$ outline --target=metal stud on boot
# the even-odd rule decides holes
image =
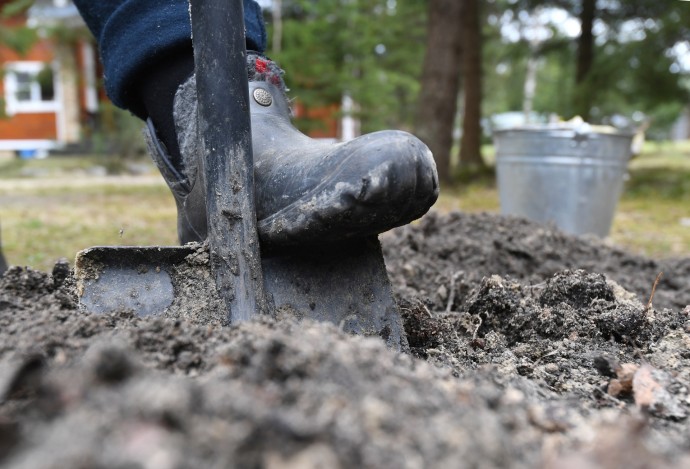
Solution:
[[[299,132],[290,122],[290,111],[279,74],[264,73],[276,65],[264,58],[250,55],[248,62],[256,67],[255,80],[249,83],[250,106],[255,173],[255,195],[259,235],[264,246],[320,244],[373,235],[410,222],[426,213],[438,196],[438,178],[431,151],[419,140],[407,132],[385,131],[369,134],[344,143],[325,143],[314,140]],[[185,167],[178,170],[173,168],[151,125],[147,127],[152,155],[173,193],[178,204],[178,232],[182,243],[203,240],[206,236],[205,202],[198,162],[200,157],[196,116],[196,80],[192,77],[178,89],[174,109],[179,144]]]

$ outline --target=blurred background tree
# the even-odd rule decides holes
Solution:
[[[485,128],[491,115],[512,111],[524,112],[527,120],[550,115],[568,119],[578,115],[593,123],[609,123],[613,116],[624,116],[631,122],[649,121],[651,136],[663,137],[690,100],[688,76],[690,69],[690,3],[649,0],[626,2],[602,0],[491,0],[485,1],[415,0],[282,0],[280,11],[280,50],[272,54],[289,73],[285,78],[295,97],[310,108],[340,103],[344,94],[353,99],[363,132],[393,127],[412,130],[432,148],[443,180],[451,182],[459,167],[482,166],[481,143],[486,140]]]
[[[690,103],[690,2],[647,0],[309,0],[261,0],[272,34],[268,53],[288,71],[285,77],[293,98],[309,109],[328,108],[357,119],[362,133],[387,128],[407,129],[419,135],[433,149],[443,181],[451,182],[459,167],[482,166],[481,143],[487,141],[487,129],[493,115],[509,112],[525,113],[525,121],[550,115],[566,119],[579,115],[593,123],[607,123],[622,115],[631,123],[649,122],[649,136],[664,139],[673,123]],[[31,43],[37,32],[25,28],[12,30],[0,29],[0,41],[19,50]],[[4,1],[3,14],[8,16],[25,10],[34,3],[30,0]],[[299,118],[297,124],[308,131],[324,124],[308,114]]]
[[[292,91],[291,96],[311,108],[325,107],[342,102],[344,96],[351,98],[357,105],[354,116],[360,120],[362,133],[387,128],[412,129],[414,111],[418,92],[424,45],[427,6],[425,0],[283,0],[274,4],[274,8],[280,8],[279,22],[271,21],[271,12],[265,16],[273,25],[280,24],[281,40],[273,39],[272,44],[280,43],[280,50],[268,50],[269,54],[287,71],[285,78],[287,85]],[[309,127],[308,118],[297,123]]]
[[[458,94],[460,90],[463,51],[462,28],[458,27],[462,23],[464,2],[453,0],[429,0],[428,11],[428,25],[425,56],[421,73],[421,85],[416,112],[415,129],[416,135],[428,144],[436,159],[440,179],[445,183],[452,182],[451,165],[451,152],[458,105]]]
[[[629,116],[636,113],[647,116],[657,131],[669,130],[669,105],[675,104],[675,116],[689,103],[687,76],[690,71],[689,45],[690,5],[681,1],[665,2],[643,0],[632,2],[581,0],[513,0],[493,3],[498,6],[503,3],[489,19],[502,30],[500,45],[511,43],[504,51],[505,67],[495,70],[504,77],[498,80],[497,86],[515,79],[505,77],[509,71],[524,74],[524,56],[534,35],[542,36],[531,53],[540,60],[537,82],[540,90],[535,97],[535,111],[552,112],[566,118],[578,115],[593,123],[606,122],[614,113]],[[530,23],[536,15],[542,18],[541,32]]]

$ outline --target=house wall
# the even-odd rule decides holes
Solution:
[[[0,148],[7,145],[2,143],[2,140],[57,140],[56,116],[55,113],[32,113],[30,114],[17,114],[9,119],[0,119]]]
[[[56,25],[74,30],[73,40],[61,40],[57,37],[39,39],[26,54],[21,55],[0,43],[0,150],[43,149],[62,147],[67,144],[77,143],[89,135],[98,123],[97,115],[101,104],[107,101],[101,80],[102,70],[92,39],[79,33],[86,32],[86,27],[69,0],[46,0],[34,2],[27,15],[0,18],[0,28],[9,30],[29,24],[37,29],[39,35],[44,34]],[[52,90],[45,85],[48,76],[44,74],[46,65],[52,70]],[[10,1],[0,0],[0,9]],[[27,80],[27,76],[34,76],[34,81]]]
[[[59,110],[57,114],[58,124],[58,133],[61,143],[74,143],[79,141],[80,137],[80,114],[79,71],[76,57],[78,49],[76,45],[66,44],[57,44],[55,50],[56,50],[57,68],[56,80],[58,85],[58,92],[56,96],[60,103]]]
[[[298,101],[293,104],[293,110],[295,118],[304,118],[319,124],[306,132],[309,137],[323,139],[337,139],[340,137],[339,132],[339,123],[337,117],[339,109],[338,105],[333,105],[316,108],[308,108]]]
[[[78,44],[77,49],[75,52],[77,68],[81,71],[78,75],[80,93],[79,94],[79,107],[83,119],[88,118],[88,115],[98,112],[99,108],[99,102],[107,100],[105,96],[99,96],[98,78],[102,73],[99,74],[99,67],[100,63],[97,57],[95,47],[92,43],[86,40],[81,40]]]
[[[6,150],[48,148],[54,145],[54,141],[58,139],[57,116],[55,110],[36,112],[18,112],[7,116],[4,108],[0,120],[0,150]],[[8,65],[29,62],[51,64],[54,58],[53,46],[48,40],[39,40],[31,50],[25,55],[19,55],[13,50],[7,47],[0,46],[0,66],[4,73]],[[0,97],[5,98],[5,80],[0,78]]]

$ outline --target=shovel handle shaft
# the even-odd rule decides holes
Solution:
[[[197,91],[199,128],[203,152],[202,171],[206,187],[206,204],[211,265],[219,294],[228,307],[230,322],[250,319],[257,314],[268,312],[261,268],[254,196],[253,159],[251,137],[245,39],[242,0],[192,0],[190,10],[191,16]]]

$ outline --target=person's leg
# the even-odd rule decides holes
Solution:
[[[254,149],[256,205],[260,239],[267,244],[301,244],[372,235],[409,222],[425,213],[438,197],[438,181],[434,161],[427,147],[415,137],[403,132],[379,132],[339,145],[324,144],[310,139],[291,126],[282,72],[276,64],[262,55],[267,40],[259,6],[253,0],[244,0],[247,47],[247,69],[251,92],[252,145]],[[198,169],[200,156],[196,117],[196,95],[187,0],[143,0],[109,1],[75,0],[76,4],[98,40],[105,67],[107,91],[114,103],[147,120],[147,138],[152,155],[173,193],[178,206],[178,232],[181,242],[204,240],[207,227],[204,194]]]
[[[115,105],[128,110],[144,119],[148,116],[140,88],[141,84],[161,77],[148,77],[149,73],[159,70],[155,65],[192,57],[191,30],[188,0],[74,0],[76,5],[89,28],[97,39],[105,71],[106,92]],[[266,46],[266,32],[260,7],[254,0],[244,0],[244,18],[248,50],[263,52]]]
[[[97,39],[104,68],[106,92],[115,105],[128,110],[144,120],[149,118],[154,122],[159,136],[170,154],[173,164],[181,166],[180,156],[172,115],[173,100],[178,87],[192,74],[194,68],[188,0],[74,0],[76,5],[89,28]],[[263,52],[266,46],[266,32],[260,7],[254,0],[244,0],[244,18],[247,49]]]

